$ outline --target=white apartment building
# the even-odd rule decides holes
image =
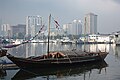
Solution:
[[[97,15],[93,13],[89,13],[85,15],[84,22],[84,34],[97,34]]]
[[[6,37],[11,37],[11,28],[9,24],[2,24],[1,27],[0,33],[1,31],[0,35]]]
[[[73,20],[73,22],[72,23],[64,24],[63,27],[64,33],[65,31],[67,35],[78,35],[82,34],[82,27],[81,20]]]
[[[64,24],[63,26],[64,34],[68,35],[71,34],[71,29],[70,28],[72,27],[72,23],[67,23],[69,24]]]
[[[82,25],[81,20],[75,20],[72,22],[71,33],[73,35],[78,35],[82,34]]]
[[[42,23],[42,16],[41,18],[38,14],[37,16],[27,16],[26,19],[26,36],[29,36],[27,35],[34,36],[37,32],[38,34],[39,29],[40,30]]]

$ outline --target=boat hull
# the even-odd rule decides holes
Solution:
[[[3,48],[11,48],[16,47],[22,44],[12,44],[10,45],[3,46]]]
[[[51,68],[43,69],[44,68],[32,69],[21,69],[16,73],[12,79],[15,80],[22,80],[31,79],[42,76],[42,77],[45,76],[50,76],[48,75],[53,76],[60,77],[62,74],[62,77],[73,76],[82,74],[86,73],[90,71],[90,72],[94,69],[96,69],[100,71],[101,73],[101,69],[103,69],[107,67],[109,65],[104,61],[102,62],[95,62],[87,64],[75,66],[76,65],[65,67],[60,68],[62,67]],[[35,75],[36,74],[38,75]]]
[[[2,57],[6,55],[7,51],[6,49],[1,49],[0,52],[0,57]]]
[[[59,58],[54,59],[50,58],[46,59],[37,60],[22,58],[20,58],[9,55],[7,55],[8,58],[19,67],[22,68],[46,68],[61,67],[65,67],[73,65],[80,65],[86,63],[98,61],[103,61],[104,59],[107,55],[108,54],[104,54],[100,56],[99,55],[97,56],[92,56],[78,57],[64,58],[57,59]]]

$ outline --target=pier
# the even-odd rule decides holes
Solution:
[[[0,70],[3,69],[7,70],[10,69],[17,69],[19,68],[15,65],[17,64],[10,63],[6,63],[8,64],[0,64]]]

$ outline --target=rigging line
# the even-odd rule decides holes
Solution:
[[[72,63],[72,62],[68,55],[68,52],[65,53],[67,53],[67,57],[68,57],[70,63]]]
[[[60,28],[62,26],[59,24],[58,23],[53,17],[54,23],[55,25],[59,27],[58,30],[60,31],[61,30],[65,33],[64,29]]]
[[[61,31],[66,34],[66,37],[67,35],[65,32],[65,30],[59,27],[61,27],[61,26],[52,16],[52,18],[54,21],[54,23],[56,27],[58,30],[59,31]]]
[[[33,40],[35,38],[41,33],[43,28],[44,28],[44,26],[43,24],[39,31],[35,36],[28,40],[29,41]]]
[[[61,27],[60,29],[61,26],[53,17],[52,18],[54,21],[55,26],[56,26],[60,27],[58,28],[59,32],[61,29],[65,34],[65,32]]]
[[[43,24],[42,27],[41,27],[39,32],[33,37],[33,39],[38,36],[39,33],[41,33],[44,26]]]

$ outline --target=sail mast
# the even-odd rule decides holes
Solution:
[[[50,26],[51,18],[51,14],[50,14],[48,22],[48,48],[47,52],[49,55],[49,44],[50,32]]]

